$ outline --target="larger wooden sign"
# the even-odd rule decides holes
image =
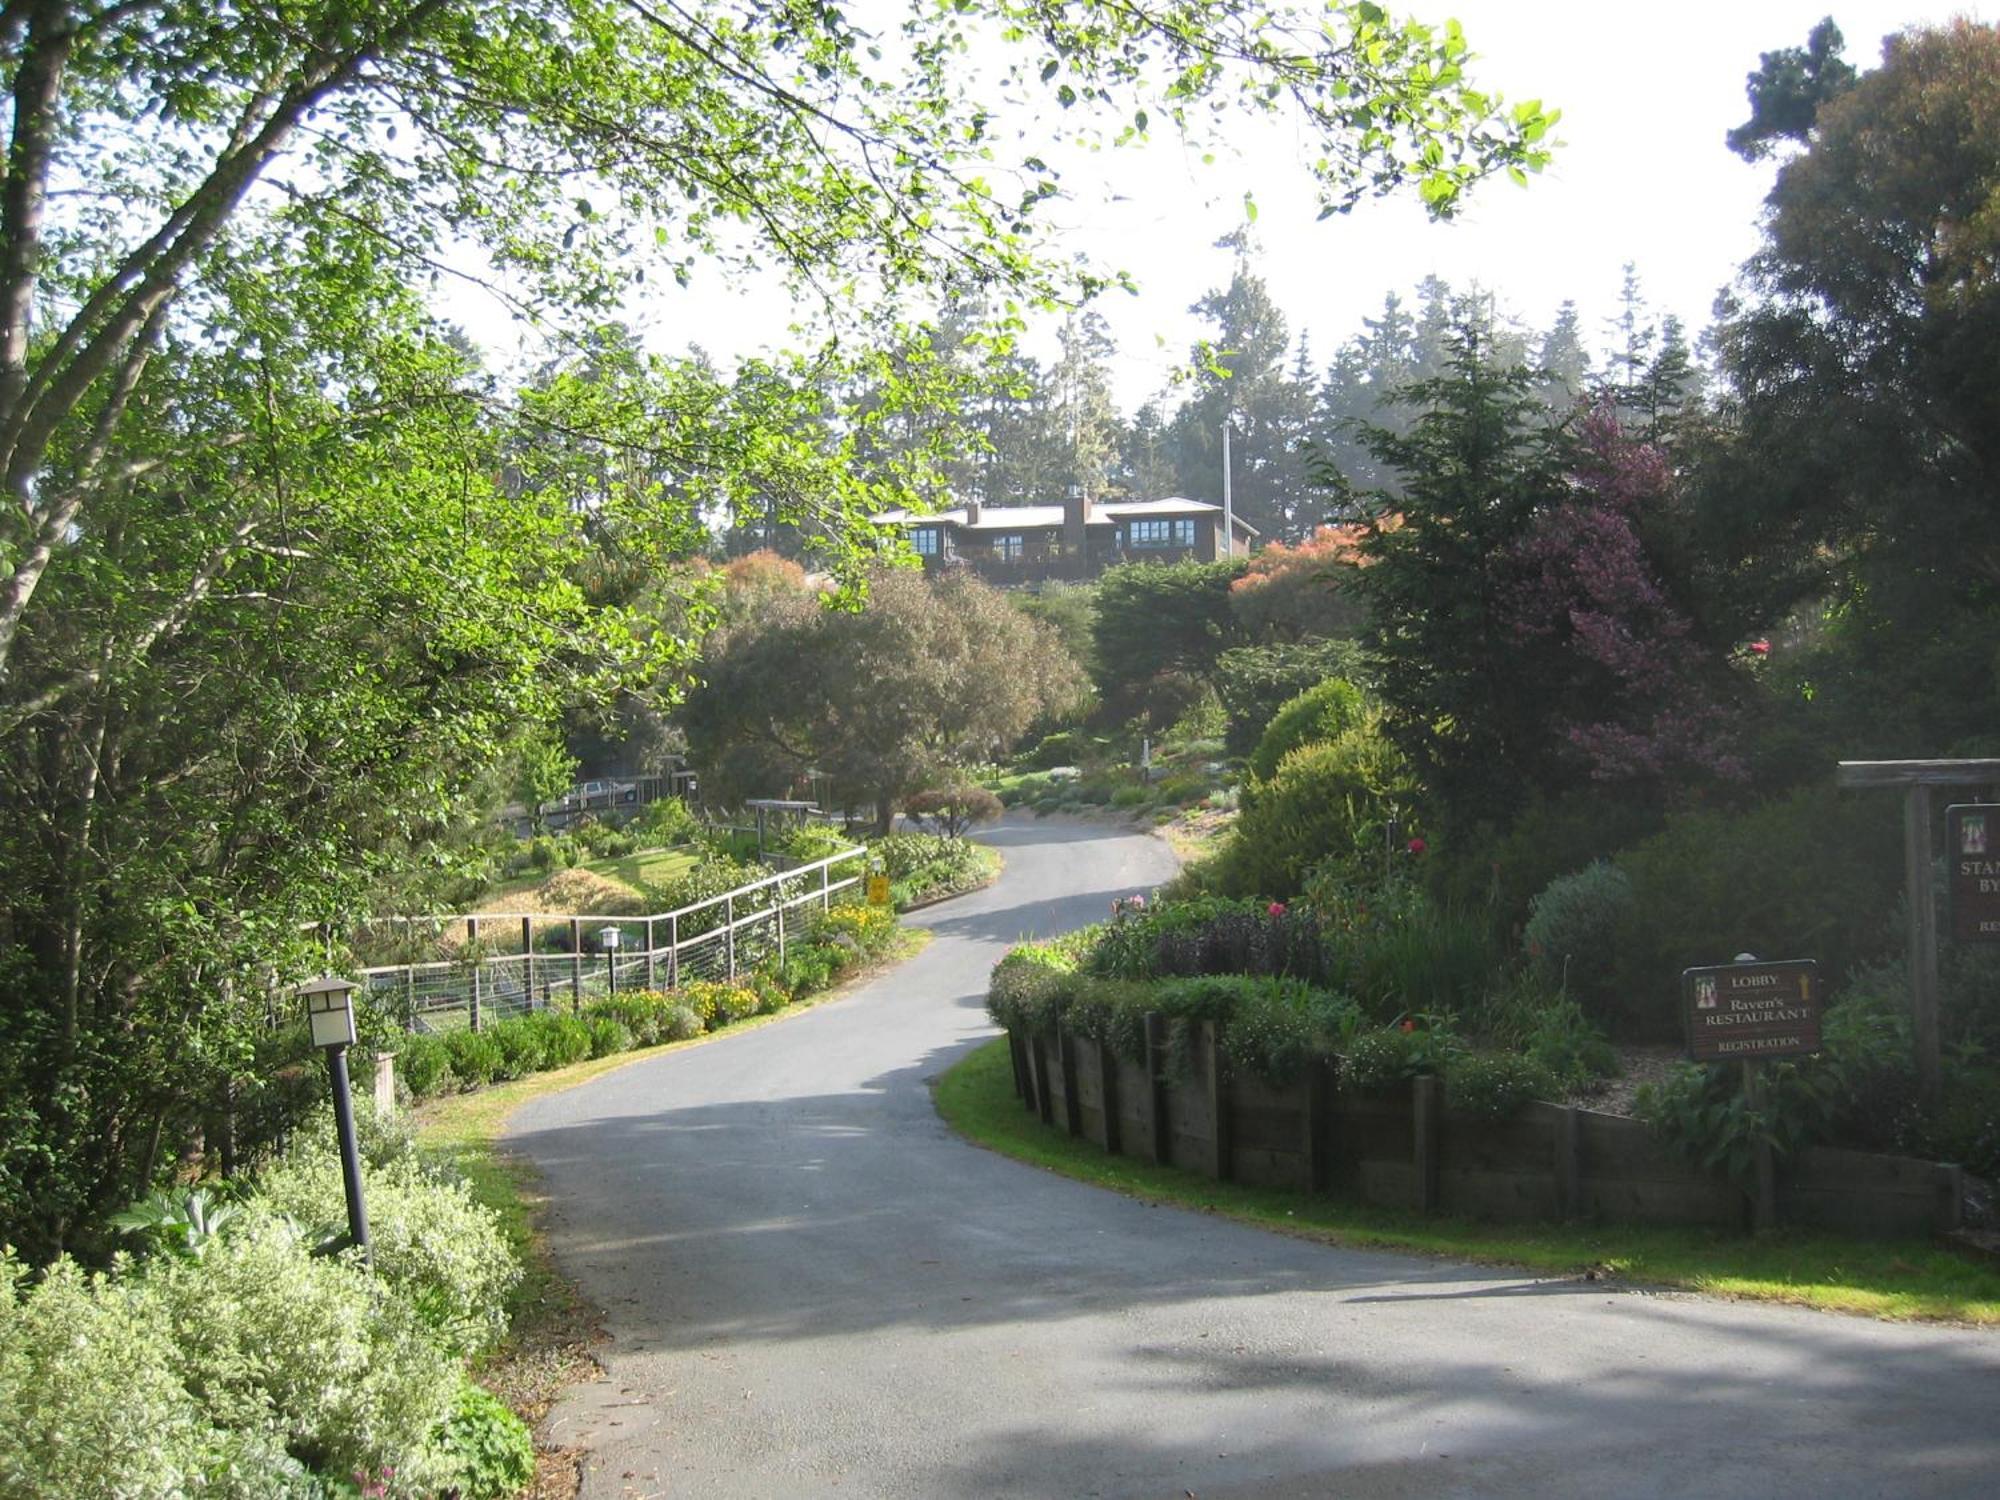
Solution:
[[[1820,1050],[1821,990],[1815,960],[1778,962],[1750,962],[1686,969],[1682,977],[1689,1055],[1696,1062],[1736,1061],[1808,1054]]]
[[[1962,942],[2000,942],[2000,804],[1960,804],[1946,808],[1946,854],[1953,939]]]

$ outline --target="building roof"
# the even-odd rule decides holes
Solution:
[[[898,509],[876,515],[870,519],[879,525],[912,525],[926,523],[948,523],[960,529],[976,531],[1008,531],[1061,527],[1064,523],[1063,505],[982,505],[978,521],[969,523],[965,506],[927,514]],[[1220,514],[1221,506],[1179,497],[1169,497],[1151,501],[1092,503],[1087,509],[1086,526],[1109,526],[1122,519]],[[1234,527],[1253,536],[1262,534],[1239,516],[1235,516]]]

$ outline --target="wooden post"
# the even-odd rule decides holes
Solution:
[[[1229,1120],[1229,1097],[1222,1073],[1222,1055],[1220,1045],[1221,1023],[1204,1021],[1201,1034],[1206,1069],[1208,1102],[1212,1120],[1210,1175],[1218,1181],[1230,1181],[1233,1155]]]
[[[1107,1151],[1116,1154],[1122,1153],[1121,1126],[1119,1111],[1117,1061],[1109,1045],[1100,1040],[1096,1045],[1098,1064],[1100,1099],[1103,1121],[1104,1146]]]
[[[1169,1165],[1171,1161],[1170,1118],[1168,1104],[1166,1025],[1164,1018],[1156,1013],[1147,1013],[1144,1018],[1147,1075],[1149,1080],[1148,1114],[1153,1143],[1153,1155],[1156,1164]]]
[[[1775,1168],[1774,1155],[1769,1141],[1760,1131],[1753,1145],[1754,1177],[1747,1207],[1752,1231],[1757,1234],[1766,1234],[1776,1227]],[[1742,1089],[1745,1101],[1753,1114],[1761,1108],[1762,1098],[1756,1064],[1746,1059],[1741,1063]]]
[[[1572,1106],[1563,1108],[1557,1120],[1555,1134],[1555,1169],[1558,1216],[1565,1221],[1572,1221],[1582,1217],[1582,1162],[1580,1116],[1577,1109]]]
[[[1073,1037],[1066,1028],[1058,1025],[1055,1035],[1062,1076],[1066,1134],[1079,1137],[1083,1133],[1079,1098],[1078,1071]]]
[[[1906,904],[1908,908],[1908,960],[1915,1057],[1920,1105],[1934,1109],[1941,1098],[1941,1067],[1937,1007],[1937,926],[1932,881],[1932,789],[1938,787],[1974,790],[2000,784],[2000,759],[1952,759],[1838,763],[1837,781],[1844,788],[1905,788]]]
[[[1302,1131],[1300,1143],[1305,1191],[1317,1193],[1325,1190],[1329,1176],[1324,1143],[1326,1108],[1326,1086],[1325,1065],[1317,1058],[1308,1061],[1302,1082]]]
[[[1909,960],[1914,1044],[1920,1106],[1927,1111],[1934,1110],[1941,1100],[1941,1062],[1937,1005],[1938,965],[1936,918],[1932,873],[1932,789],[1926,782],[1915,782],[1907,789],[1905,813],[1907,895],[1909,908]]]
[[[1939,1167],[1939,1190],[1943,1198],[1936,1227],[1940,1232],[1952,1232],[1963,1228],[1964,1190],[1964,1170],[1958,1164],[1946,1164]]]
[[[783,894],[781,886],[776,893],[778,899],[774,908],[776,924],[778,961],[780,965],[784,964],[786,939],[785,934]]]
[[[823,914],[830,910],[830,860],[821,860],[819,869],[821,877],[821,894]]]
[[[1008,1031],[1007,1036],[1008,1048],[1013,1087],[1017,1098],[1025,1100],[1027,1096],[1023,1060],[1019,1038],[1014,1032]]]
[[[482,966],[478,949],[478,917],[467,917],[468,953],[470,964],[469,1027],[474,1032],[481,1030],[481,995]]]
[[[645,967],[645,983],[648,990],[656,988],[655,956],[656,952],[656,938],[654,918],[649,915],[645,920],[645,942],[646,946]]]
[[[1436,1210],[1438,1199],[1438,1171],[1441,1113],[1439,1080],[1433,1075],[1423,1075],[1412,1080],[1415,1196],[1417,1210],[1425,1214]]]
[[[534,959],[532,916],[522,916],[521,921],[521,934],[523,987],[528,1009],[532,1012],[535,1008]]]
[[[1053,1123],[1053,1105],[1051,1095],[1047,1039],[1044,1035],[1031,1034],[1029,1040],[1030,1057],[1033,1065],[1037,1111],[1042,1122],[1047,1125]]]

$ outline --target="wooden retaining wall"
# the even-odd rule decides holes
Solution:
[[[1337,1192],[1384,1206],[1494,1221],[1592,1220],[1644,1224],[1743,1227],[1751,1210],[1741,1189],[1685,1163],[1636,1119],[1534,1101],[1501,1122],[1455,1114],[1440,1080],[1422,1077],[1369,1093],[1337,1089],[1325,1063],[1281,1087],[1251,1076],[1228,1077],[1220,1061],[1218,1028],[1199,1022],[1186,1077],[1170,1077],[1163,1020],[1148,1017],[1148,1060],[1137,1064],[1070,1032],[1008,1036],[1018,1095],[1046,1123],[1116,1152],[1245,1184],[1312,1192]],[[1777,1222],[1863,1235],[1921,1237],[1959,1227],[1962,1190],[1959,1168],[1906,1158],[1814,1147],[1779,1172]]]

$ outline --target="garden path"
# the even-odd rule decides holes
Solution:
[[[1172,872],[1156,839],[1103,824],[1011,819],[988,835],[1009,859],[998,885],[916,916],[937,934],[929,950],[845,998],[778,1024],[636,1064],[521,1110],[511,1140],[546,1173],[558,1259],[606,1312],[608,1379],[572,1390],[551,1416],[553,1439],[587,1451],[585,1496],[1185,1497],[1472,1495],[1989,1495],[2000,1459],[2000,1336],[1624,1290],[1398,1255],[1337,1250],[1170,1208],[1150,1207],[982,1152],[949,1134],[931,1108],[927,1083],[991,1031],[981,1006],[987,970],[1014,940],[1076,927]]]

